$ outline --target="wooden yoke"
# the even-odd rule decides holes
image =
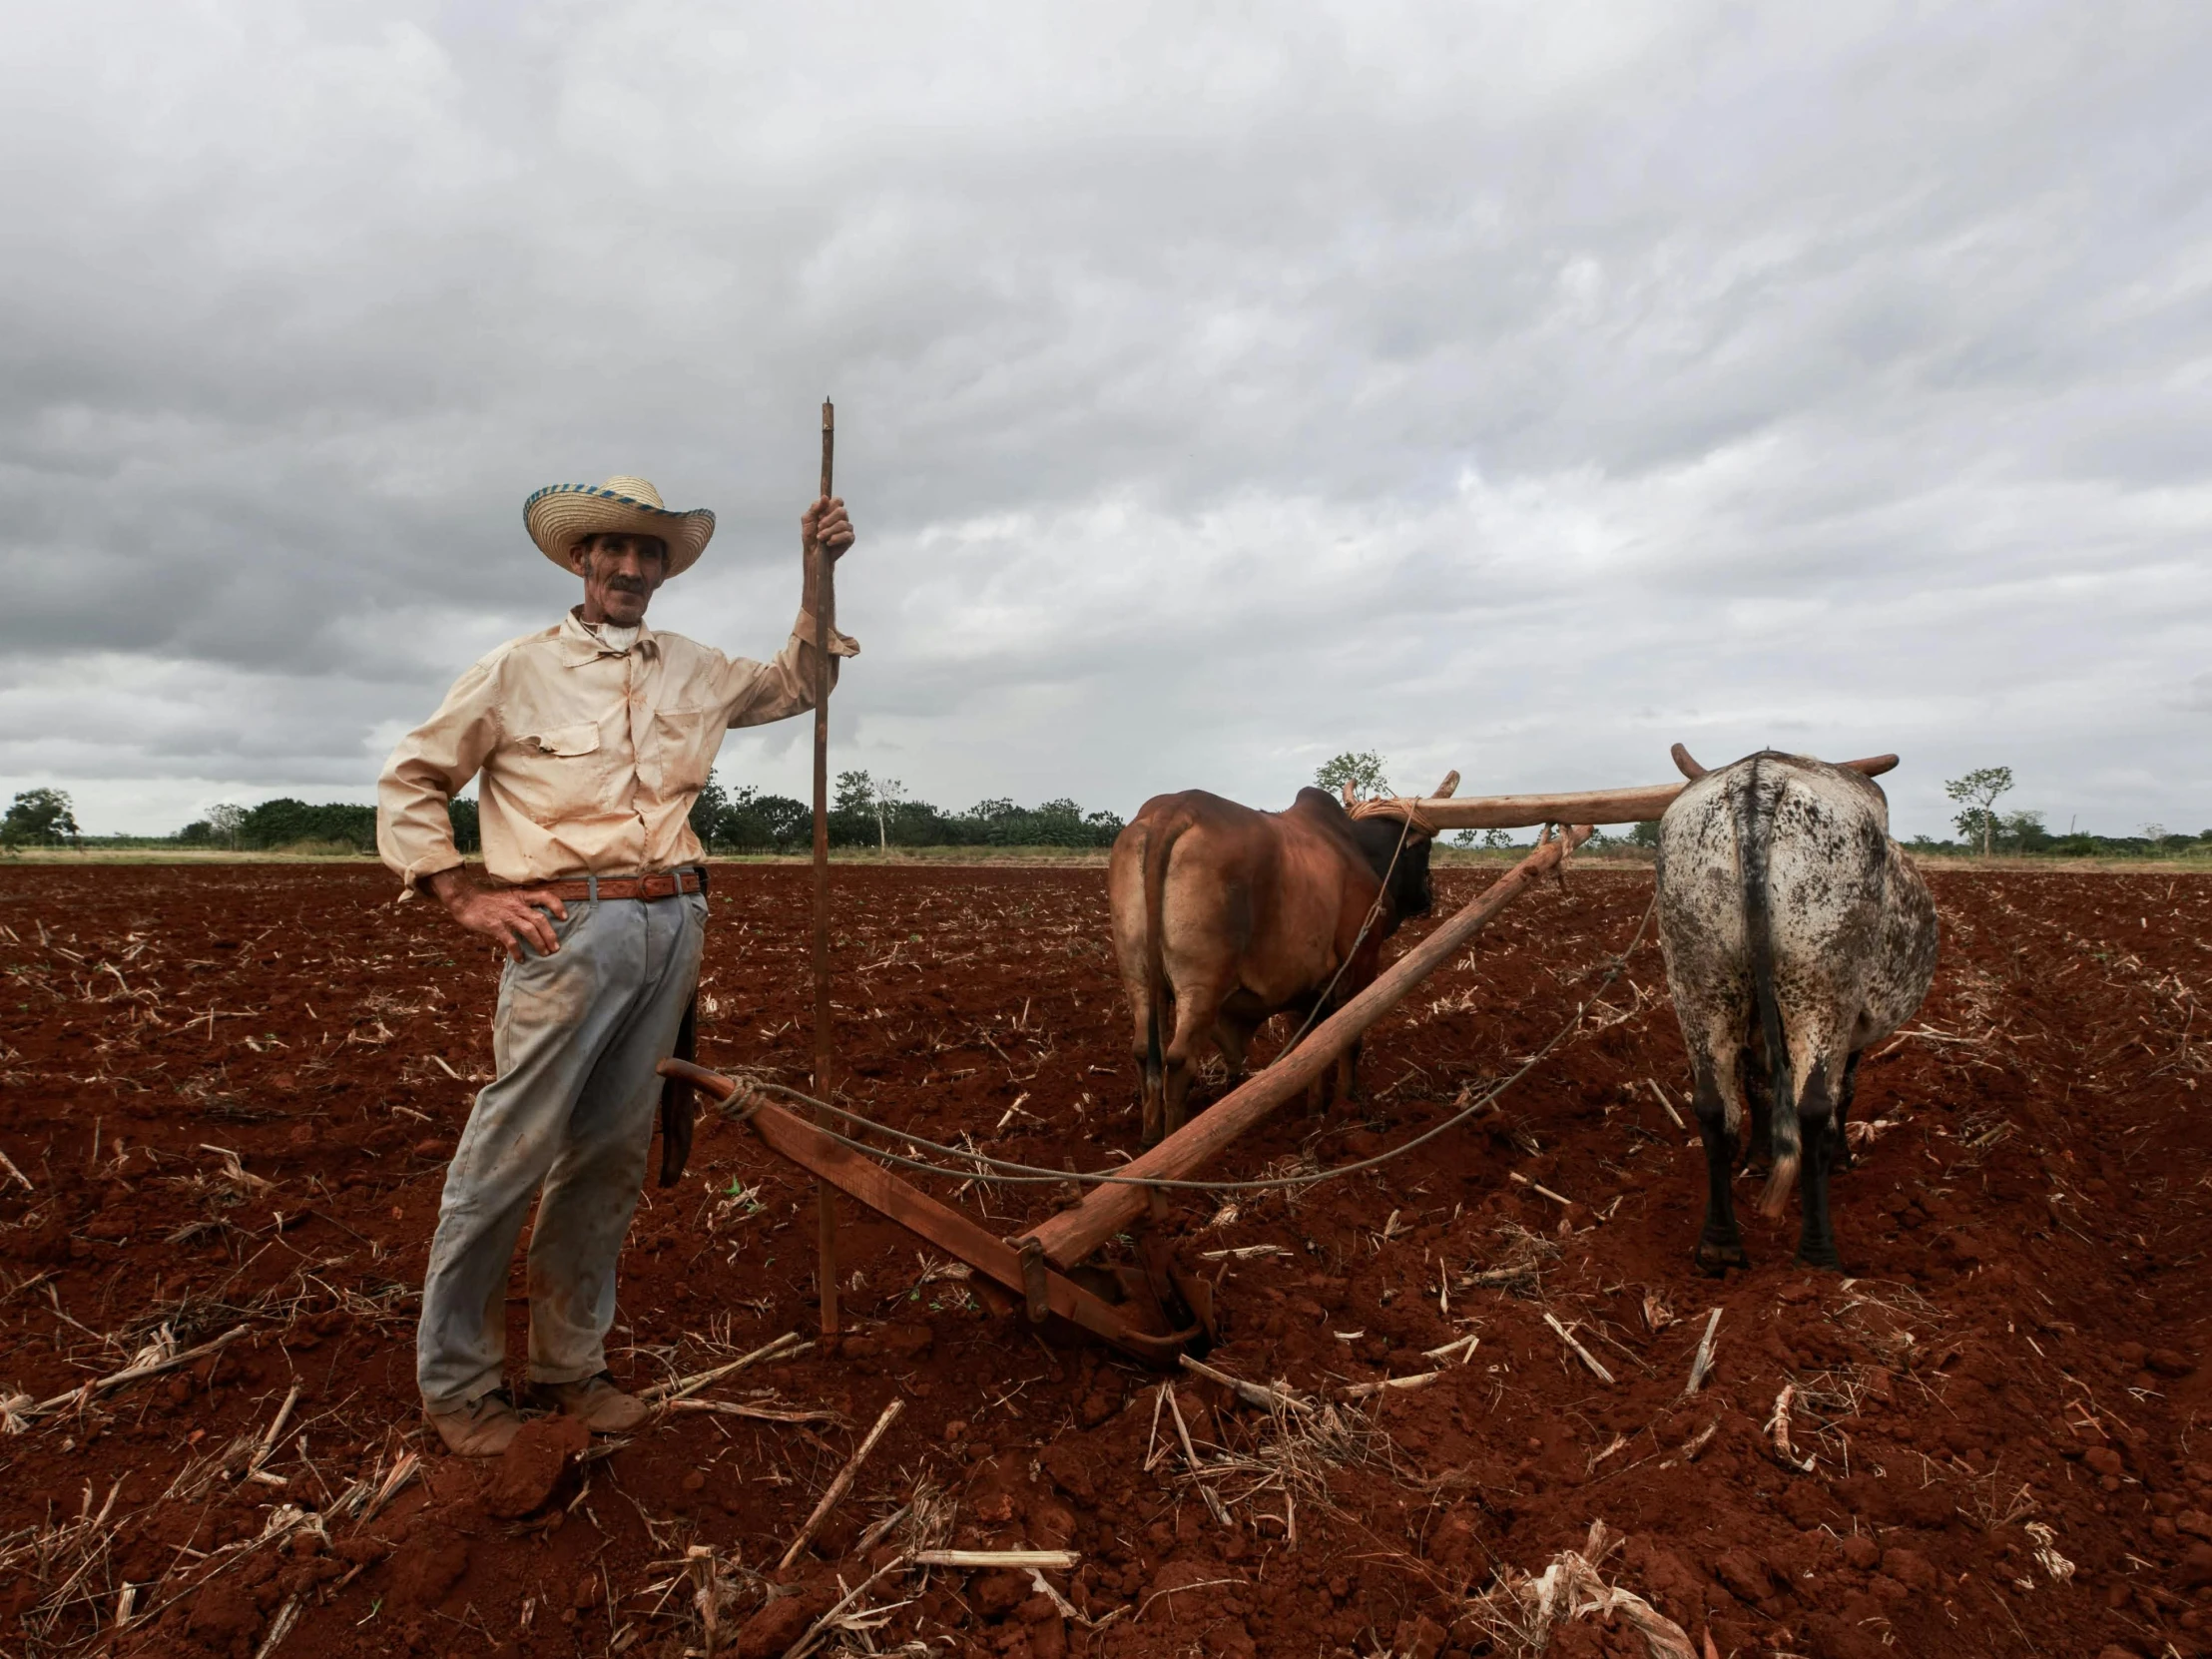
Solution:
[[[1440,796],[1408,799],[1405,804],[1438,830],[1531,828],[1551,823],[1593,826],[1656,821],[1687,785],[1678,783],[1614,790],[1544,795],[1481,797]],[[1896,755],[1837,763],[1871,778],[1896,767]],[[1385,796],[1363,804],[1371,814],[1387,816],[1392,801]],[[1705,770],[1681,752],[1676,762],[1689,778],[1701,776]]]

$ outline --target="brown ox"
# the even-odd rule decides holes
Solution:
[[[1428,870],[1432,833],[1371,802],[1374,816],[1356,817],[1325,792],[1308,787],[1283,814],[1258,812],[1199,790],[1154,797],[1120,834],[1112,851],[1109,880],[1116,952],[1133,1016],[1133,1053],[1143,1073],[1143,1138],[1148,1145],[1181,1127],[1195,1052],[1209,1042],[1220,1051],[1233,1079],[1243,1071],[1246,1047],[1259,1026],[1278,1012],[1325,1013],[1368,986],[1377,972],[1382,945],[1406,917],[1428,913],[1432,902]],[[1357,1059],[1357,1044],[1338,1062],[1336,1094],[1350,1097]]]

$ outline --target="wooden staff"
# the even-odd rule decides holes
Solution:
[[[833,561],[818,534],[813,551],[816,567],[816,637],[819,679],[815,713],[813,762],[814,808],[813,969],[815,993],[813,1091],[818,1099],[830,1100],[832,1035],[830,989],[828,756],[831,661],[830,653],[833,611]],[[834,1188],[818,1178],[818,1275],[822,1334],[833,1336],[839,1329]],[[833,404],[826,399],[822,408],[822,459],[820,497],[828,501],[833,492]]]

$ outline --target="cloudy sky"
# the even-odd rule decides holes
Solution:
[[[1944,777],[2007,763],[2020,805],[2105,832],[2212,826],[2212,17],[2203,5],[756,5],[79,1],[13,9],[0,41],[0,790],[68,788],[87,830],[170,830],[216,801],[366,799],[388,747],[485,648],[551,621],[576,595],[521,533],[520,502],[537,485],[635,471],[722,519],[707,561],[658,597],[654,621],[750,656],[774,653],[790,623],[823,394],[839,404],[839,480],[863,535],[842,577],[839,621],[865,644],[834,704],[834,766],[867,768],[943,805],[1064,795],[1126,813],[1156,790],[1195,786],[1274,806],[1339,749],[1381,749],[1406,789],[1458,767],[1477,793],[1659,782],[1676,738],[1713,764],[1766,744],[1836,757],[1896,749],[1899,829],[1941,830]],[[732,735],[724,778],[803,793],[808,722]]]

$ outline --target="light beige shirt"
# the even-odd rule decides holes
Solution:
[[[436,713],[397,746],[378,782],[379,854],[412,891],[423,878],[462,863],[451,833],[446,802],[479,773],[479,820],[485,868],[496,881],[519,883],[592,873],[604,875],[662,871],[698,859],[703,851],[687,821],[728,729],[774,721],[813,708],[816,622],[803,610],[784,649],[771,664],[733,658],[681,636],[641,627],[627,650],[601,640],[571,611],[559,625],[506,643],[485,656],[457,681]],[[830,645],[832,684],[837,657],[856,655],[857,643],[833,632]]]

